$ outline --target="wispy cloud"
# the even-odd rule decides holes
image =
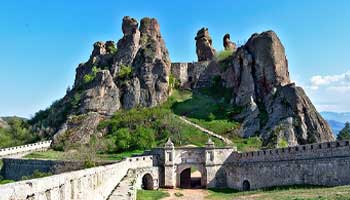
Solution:
[[[318,111],[325,111],[346,112],[350,112],[350,106],[349,102],[350,98],[350,70],[340,74],[316,75],[312,76],[306,83],[301,85],[306,91],[313,103],[316,107]]]
[[[350,70],[346,72],[341,74],[329,75],[324,76],[318,75],[311,77],[310,82],[311,85],[309,87],[314,90],[317,90],[322,87],[323,88],[327,90],[339,92],[346,92],[350,91]]]

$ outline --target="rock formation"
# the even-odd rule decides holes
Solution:
[[[0,128],[6,129],[10,127],[9,126],[7,122],[1,118],[0,119]]]
[[[46,110],[38,112],[30,122],[35,130],[39,131],[41,135],[48,137],[54,136],[55,141],[65,141],[87,143],[92,135],[103,135],[96,129],[100,121],[111,116],[120,109],[130,109],[136,107],[152,107],[160,104],[167,100],[169,93],[169,82],[170,70],[181,82],[181,86],[193,89],[198,89],[202,87],[210,87],[215,77],[224,88],[232,90],[232,105],[240,108],[242,112],[231,117],[241,123],[239,134],[244,137],[259,135],[263,138],[265,147],[270,145],[277,146],[281,141],[285,141],[292,145],[335,140],[327,123],[316,110],[302,88],[296,86],[290,81],[287,61],[284,48],[278,37],[272,30],[258,34],[253,34],[246,44],[236,49],[235,44],[230,41],[230,37],[227,33],[223,40],[225,49],[234,52],[224,60],[218,61],[214,60],[215,52],[207,27],[199,30],[196,37],[196,50],[199,63],[192,63],[188,65],[175,65],[182,69],[171,69],[171,64],[168,52],[160,32],[160,27],[156,19],[148,18],[143,18],[139,25],[136,19],[124,16],[122,26],[123,36],[116,44],[112,41],[102,42],[96,42],[93,46],[93,50],[88,61],[79,65],[76,71],[75,81],[72,89],[67,90],[67,94]]]
[[[215,50],[212,46],[212,40],[210,36],[207,28],[202,28],[197,32],[197,36],[195,37],[196,43],[196,51],[199,63],[201,61],[206,61],[211,60],[214,58],[215,54]]]
[[[264,139],[265,146],[272,145],[278,145],[279,141],[283,140],[287,141],[289,145],[293,145],[334,140],[334,137],[327,123],[316,110],[302,88],[296,86],[290,81],[288,69],[288,64],[283,46],[276,34],[272,31],[268,31],[260,34],[253,34],[246,44],[238,49],[233,55],[233,59],[227,63],[232,63],[220,74],[223,87],[232,88],[232,101],[234,105],[242,108],[242,112],[233,118],[242,122],[239,132],[241,136],[246,137],[258,135]],[[206,80],[211,76],[213,79],[213,63],[211,63],[201,76]],[[219,63],[216,66],[220,72]]]
[[[230,33],[229,35],[228,33],[224,35],[223,40],[223,45],[225,50],[234,51],[236,51],[236,44],[230,40]]]
[[[101,120],[111,116],[120,109],[129,109],[137,106],[150,107],[158,105],[167,100],[169,92],[168,83],[171,62],[169,58],[168,51],[162,38],[160,32],[160,27],[156,19],[146,18],[142,19],[140,28],[136,19],[129,17],[123,17],[122,30],[124,35],[118,42],[116,47],[114,41],[100,42],[96,42],[93,46],[93,51],[88,61],[79,65],[76,71],[74,86],[62,99],[54,103],[50,108],[45,111],[41,111],[46,117],[40,120],[34,118],[33,121],[35,129],[41,132],[42,135],[51,136],[56,133],[55,138],[56,141],[68,138],[72,142],[78,142],[87,143],[92,134],[102,134],[96,133],[98,124]]]

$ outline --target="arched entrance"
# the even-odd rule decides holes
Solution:
[[[250,189],[250,184],[248,180],[244,180],[243,183],[243,191],[249,191]]]
[[[185,189],[192,188],[201,188],[202,186],[202,175],[200,171],[196,168],[195,167],[191,167],[183,170],[180,174],[180,188],[187,188]]]
[[[145,174],[142,178],[142,189],[147,190],[153,190],[154,188],[154,184],[153,177],[149,174]]]

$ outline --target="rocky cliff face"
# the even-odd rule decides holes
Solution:
[[[283,45],[277,36],[273,31],[269,31],[259,34],[253,34],[246,44],[240,47],[228,59],[227,66],[223,69],[217,61],[213,59],[201,75],[198,82],[200,83],[220,76],[222,87],[232,88],[232,103],[242,108],[242,112],[234,117],[237,120],[241,121],[240,135],[244,137],[259,135],[264,139],[265,146],[272,145],[276,145],[283,140],[288,142],[289,145],[293,145],[334,140],[334,137],[327,122],[321,117],[303,90],[290,81],[288,69],[288,63]],[[193,84],[196,86],[203,87],[207,87],[207,84]]]
[[[0,119],[0,128],[6,129],[10,127],[9,126],[7,122],[1,118]]]
[[[156,19],[146,18],[142,19],[139,27],[137,20],[130,17],[123,17],[122,29],[124,36],[117,42],[117,46],[113,41],[101,42],[96,42],[93,46],[93,50],[89,60],[85,63],[80,64],[76,70],[76,75],[73,88],[67,92],[66,96],[52,105],[48,110],[39,112],[31,121],[36,129],[44,135],[50,136],[56,133],[55,140],[64,140],[68,138],[72,142],[78,141],[84,143],[88,142],[91,134],[102,134],[96,132],[98,123],[103,119],[107,118],[120,109],[129,109],[137,106],[152,107],[166,101],[169,93],[168,85],[168,81],[170,73],[170,61],[167,49],[160,33],[160,27]]]
[[[207,28],[201,28],[197,33],[196,38],[195,36],[196,44],[196,52],[198,57],[198,61],[206,61],[211,60],[214,58],[215,54],[215,50],[212,46],[212,40],[210,36]]]
[[[210,87],[214,82],[227,90],[231,91],[231,103],[243,111],[231,117],[241,123],[239,134],[244,137],[259,135],[264,139],[265,146],[278,145],[282,141],[292,145],[335,140],[328,125],[316,110],[302,88],[296,86],[289,80],[288,63],[282,43],[273,31],[269,31],[258,34],[253,34],[246,44],[238,48],[235,43],[231,42],[229,34],[224,35],[223,44],[226,51],[233,53],[224,60],[218,60],[207,28],[200,29],[195,38],[199,63],[184,64],[174,64],[172,70],[168,51],[162,38],[159,25],[156,19],[143,18],[139,24],[136,19],[124,16],[122,25],[123,37],[116,43],[112,41],[102,42],[96,42],[93,46],[93,50],[88,61],[79,65],[76,72],[74,85],[63,98],[53,103],[51,107],[46,110],[38,112],[34,118],[29,121],[41,135],[49,137],[55,135],[55,141],[66,141],[88,143],[91,135],[102,135],[96,130],[99,122],[121,109],[130,109],[136,107],[152,107],[160,104],[167,100],[169,93],[169,82],[170,70],[179,81],[182,87],[196,89]]]

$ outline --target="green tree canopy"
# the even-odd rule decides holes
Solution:
[[[337,137],[337,140],[350,140],[350,124],[348,121],[347,123],[346,121],[345,126],[339,133]]]

